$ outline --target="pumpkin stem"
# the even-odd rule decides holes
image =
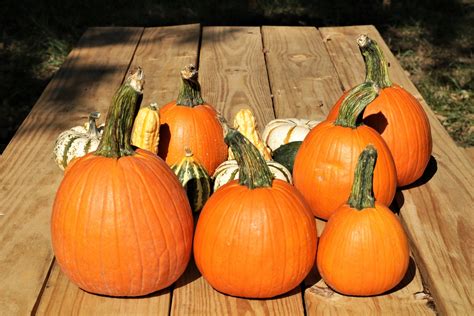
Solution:
[[[112,158],[118,158],[133,155],[135,152],[131,144],[131,134],[135,117],[140,104],[144,81],[144,77],[143,70],[139,67],[131,73],[115,94],[112,100],[112,104],[109,108],[102,138],[95,153],[97,155]]]
[[[218,117],[222,125],[225,137],[224,138],[225,143],[230,147],[233,153],[239,167],[239,181],[240,185],[244,185],[251,189],[266,187],[272,187],[272,182],[274,177],[265,161],[258,150],[248,139],[235,129],[229,127],[226,121],[220,115]]]
[[[355,171],[353,184],[351,194],[348,201],[350,207],[360,210],[367,208],[373,208],[375,205],[375,201],[373,193],[373,176],[375,165],[377,158],[377,150],[373,145],[369,144],[362,152],[359,157]]]
[[[182,84],[180,89],[176,103],[178,105],[193,107],[199,105],[204,104],[204,101],[201,96],[201,89],[200,85],[198,81],[198,72],[193,64],[185,66],[181,73]]]
[[[366,35],[360,35],[357,40],[359,47],[364,59],[366,70],[366,81],[371,81],[376,83],[381,89],[392,86],[392,83],[389,76],[388,65],[386,61],[382,51],[378,45],[377,42],[370,38]]]
[[[378,86],[372,82],[364,82],[350,90],[345,97],[341,105],[338,116],[334,125],[346,127],[355,128],[359,125],[358,122],[359,117],[366,107],[369,104],[378,96],[379,90]]]
[[[96,123],[96,120],[100,118],[100,112],[92,112],[89,114],[88,133],[90,136],[98,138],[99,136],[99,134]]]

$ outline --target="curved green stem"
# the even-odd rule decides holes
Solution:
[[[181,72],[182,85],[181,86],[176,103],[178,105],[193,107],[199,105],[204,104],[204,101],[201,96],[201,89],[200,85],[198,81],[198,72],[195,66],[191,64],[185,67]]]
[[[133,155],[135,152],[131,144],[131,134],[135,117],[140,104],[144,81],[143,69],[139,68],[130,75],[114,95],[111,106],[109,108],[102,138],[95,155],[114,158]]]
[[[360,210],[367,208],[373,208],[375,205],[375,201],[373,193],[373,176],[375,165],[377,158],[377,151],[375,147],[369,144],[362,152],[359,157],[355,171],[353,184],[351,194],[348,201],[350,207]]]
[[[240,185],[244,185],[251,189],[266,187],[272,187],[272,182],[274,177],[265,161],[256,147],[244,136],[238,131],[228,126],[226,122],[219,118],[222,124],[225,136],[224,140],[229,147],[231,148],[235,158],[239,167],[239,181]]]
[[[378,96],[379,90],[378,86],[372,82],[364,82],[350,90],[345,97],[341,105],[338,116],[335,122],[335,125],[340,126],[354,128],[358,127],[358,119],[359,117],[366,107],[369,104]]]
[[[386,61],[382,51],[376,42],[370,38],[366,35],[360,35],[357,40],[359,47],[364,59],[366,70],[366,81],[375,82],[381,89],[392,86],[392,83],[389,76],[388,65]]]

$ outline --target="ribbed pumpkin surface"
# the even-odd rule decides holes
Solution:
[[[396,170],[389,149],[378,133],[372,128],[365,126],[360,126],[354,129],[337,126],[331,121],[325,121],[316,126],[307,136],[303,142],[296,156],[293,172],[293,179],[295,186],[303,195],[311,207],[315,216],[326,219],[341,205],[347,201],[350,193],[354,177],[354,172],[360,153],[368,144],[372,144],[376,147],[378,154],[374,177],[374,191],[376,200],[390,206],[396,191]]]
[[[407,237],[397,217],[385,206],[375,201],[375,208],[366,208],[362,210],[353,209],[348,204],[341,206],[329,220],[319,240],[317,263],[319,271],[324,280],[335,290],[348,295],[377,295],[389,290],[396,286],[402,279],[406,273],[409,262],[409,250]]]
[[[207,281],[216,289],[229,295],[257,298],[267,298],[284,293],[298,286],[314,265],[317,236],[315,222],[307,205],[295,188],[282,180],[274,180],[271,188],[259,188],[251,190],[235,181],[230,182],[214,193],[203,208],[197,225],[194,243],[194,253],[196,264]]]
[[[368,105],[363,114],[363,123],[373,128],[379,132],[387,144],[392,154],[396,166],[397,172],[398,186],[408,185],[421,177],[429,161],[432,150],[432,140],[430,126],[428,118],[421,105],[413,96],[404,89],[397,85],[381,89],[378,96],[373,102]],[[340,107],[345,95],[343,95],[334,106],[328,116],[328,120],[335,120],[339,112]]]
[[[160,131],[159,156],[163,158],[169,166],[179,162],[182,158],[186,147],[190,149],[209,174],[212,174],[219,164],[226,160],[228,155],[227,146],[224,142],[222,128],[216,117],[217,113],[212,107],[206,104],[193,107],[179,106],[172,102],[163,107],[160,111],[161,124]]]
[[[58,190],[52,213],[52,242],[57,261],[68,277],[86,291],[113,296],[133,296],[144,295],[169,286],[184,272],[191,253],[193,230],[193,220],[186,194],[173,173],[162,160],[149,152],[138,149],[135,155],[112,159],[90,154],[71,163]]]

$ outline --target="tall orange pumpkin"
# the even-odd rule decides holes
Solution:
[[[363,122],[378,131],[387,144],[393,156],[397,171],[398,186],[404,186],[412,183],[421,177],[429,161],[432,150],[432,140],[429,120],[421,105],[416,98],[403,88],[391,82],[389,77],[388,66],[381,50],[375,41],[362,34],[357,41],[364,59],[366,67],[366,81],[375,82],[381,89],[378,97],[366,107],[363,117]],[[344,95],[336,103],[328,116],[328,120],[336,120]]]
[[[374,185],[374,190],[377,200],[387,205],[391,203],[396,191],[396,170],[390,151],[382,138],[375,130],[358,122],[358,118],[366,106],[376,98],[378,91],[377,86],[369,81],[354,88],[347,94],[338,117],[336,121],[326,120],[311,130],[303,142],[296,156],[293,173],[295,186],[303,195],[310,205],[315,216],[326,219],[342,204],[346,202],[352,186],[354,172],[358,157],[364,148],[369,144],[373,144],[377,149],[380,157],[375,168]]]
[[[349,295],[364,296],[381,294],[395,287],[403,278],[406,273],[409,262],[409,251],[408,240],[403,228],[398,219],[387,206],[374,200],[372,190],[373,170],[377,155],[377,150],[373,146],[369,146],[361,153],[355,173],[351,196],[346,204],[342,205],[330,218],[320,238],[317,259],[318,270],[326,283],[338,292]]]
[[[135,151],[130,142],[132,128],[142,89],[143,73],[139,68],[126,81],[116,93],[109,111],[103,136],[97,151],[75,160],[69,165],[57,192],[53,208],[51,223],[52,243],[57,262],[63,271],[73,282],[86,291],[113,296],[135,296],[144,295],[169,286],[184,272],[191,254],[193,233],[193,218],[184,190],[174,174],[162,159],[150,152],[139,149]]]
[[[158,153],[170,166],[181,161],[185,148],[189,148],[200,162],[206,170],[208,174],[213,174],[215,170],[223,161],[227,160],[228,151],[223,139],[223,133],[222,128],[217,118],[217,112],[212,106],[204,102],[201,96],[201,89],[198,80],[198,72],[193,65],[188,65],[181,71],[182,85],[177,100],[169,103],[160,109],[160,116],[161,120],[159,150]]]
[[[267,298],[282,294],[298,286],[314,265],[317,235],[315,223],[308,205],[293,186],[281,180],[274,180],[271,172],[255,146],[236,130],[229,129],[225,138],[232,150],[240,168],[240,179],[228,183],[217,190],[207,202],[202,211],[197,224],[194,242],[194,255],[197,266],[206,280],[216,289],[224,293],[240,297],[257,298]]]

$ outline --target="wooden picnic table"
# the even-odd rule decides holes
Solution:
[[[327,27],[202,27],[194,25],[148,28],[113,27],[89,28],[46,89],[0,158],[0,315],[24,315],[29,314],[52,315],[86,314],[110,315],[123,314],[224,315],[229,314],[336,315],[369,314],[430,315],[436,314],[465,315],[473,312],[472,254],[473,246],[473,164],[465,152],[457,147],[432,112],[373,26]],[[105,114],[112,96],[123,80],[128,68],[140,65],[145,70],[146,80],[143,103],[156,102],[161,105],[175,98],[179,84],[179,71],[185,64],[194,63],[199,65],[203,96],[229,119],[242,107],[250,107],[256,115],[260,128],[274,118],[294,117],[323,119],[342,92],[363,81],[365,70],[355,39],[361,33],[367,34],[380,44],[389,62],[392,79],[406,88],[422,103],[430,119],[434,144],[432,158],[423,178],[415,184],[398,192],[395,206],[410,238],[412,258],[408,274],[397,288],[383,295],[365,298],[343,296],[329,289],[314,270],[302,285],[285,295],[270,300],[249,300],[224,295],[212,289],[201,276],[192,261],[185,273],[172,287],[142,298],[112,298],[86,293],[70,282],[55,264],[50,241],[50,216],[55,192],[63,175],[53,161],[52,150],[55,139],[61,131],[83,123],[89,112],[98,110]],[[325,223],[318,221],[319,234]]]

